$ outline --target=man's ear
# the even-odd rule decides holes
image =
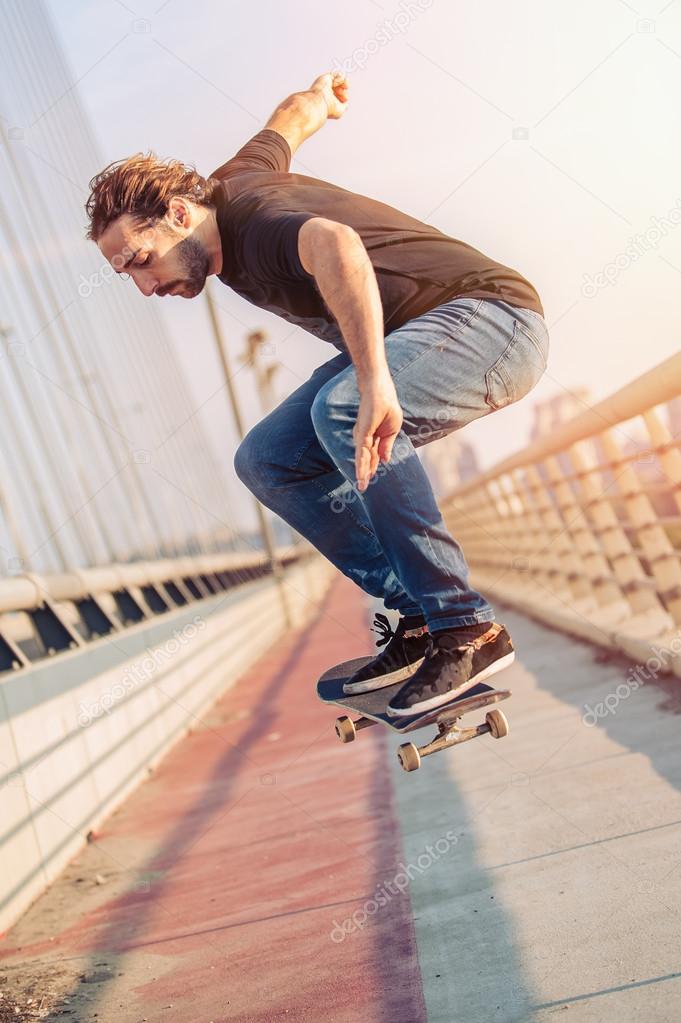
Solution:
[[[191,224],[191,212],[188,203],[181,197],[175,196],[170,199],[165,219],[173,229],[188,229]]]

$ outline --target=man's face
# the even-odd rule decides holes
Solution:
[[[99,249],[117,273],[129,275],[145,297],[176,295],[186,298],[194,298],[203,290],[209,270],[209,256],[202,241],[192,233],[189,213],[186,206],[171,207],[166,217],[152,225],[138,223],[127,213],[109,225],[98,242]]]

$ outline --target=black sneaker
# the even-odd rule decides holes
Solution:
[[[343,687],[345,695],[356,695],[386,687],[411,677],[422,663],[428,646],[428,629],[424,619],[408,618],[402,617],[394,631],[391,627],[388,617],[381,613],[376,613],[372,629],[383,634],[377,641],[377,646],[385,646],[385,649],[347,680]]]
[[[404,684],[392,698],[387,708],[387,713],[392,716],[409,716],[427,712],[448,703],[474,686],[511,664],[515,656],[511,639],[505,627],[494,622],[485,633],[464,645],[457,645],[455,630],[444,630],[429,637],[430,641],[425,660],[413,677]]]

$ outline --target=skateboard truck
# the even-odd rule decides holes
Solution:
[[[429,743],[419,746],[412,742],[407,742],[400,745],[397,751],[397,757],[403,769],[408,772],[417,770],[421,765],[422,758],[444,749],[461,744],[484,734],[491,734],[493,738],[498,739],[508,735],[509,729],[507,718],[501,710],[495,709],[487,712],[484,723],[466,728],[459,727],[456,722],[462,718],[455,717],[437,722],[438,733]],[[336,734],[341,742],[346,743],[354,741],[359,730],[378,724],[378,721],[362,716],[354,720],[345,714],[336,719],[335,726]]]
[[[508,735],[509,729],[507,718],[501,710],[495,709],[486,713],[485,722],[475,726],[464,728],[458,727],[454,721],[443,721],[438,723],[438,735],[430,742],[420,747],[411,742],[401,744],[397,751],[398,760],[405,771],[414,771],[420,767],[422,758],[446,748],[466,742],[481,735],[489,733],[493,738],[498,739]]]

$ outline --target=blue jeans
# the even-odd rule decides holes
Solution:
[[[354,366],[346,350],[331,359],[249,432],[235,454],[235,468],[240,479],[257,498],[300,533],[361,588],[403,615],[423,613],[431,630],[465,626],[494,619],[494,611],[485,598],[469,586],[467,565],[462,550],[446,529],[429,481],[415,449],[525,396],[545,372],[549,333],[540,314],[495,300],[454,299],[406,323],[385,338],[386,356],[405,418],[389,463],[379,463],[378,472],[361,495],[355,484],[353,427],[357,417],[359,394]]]

